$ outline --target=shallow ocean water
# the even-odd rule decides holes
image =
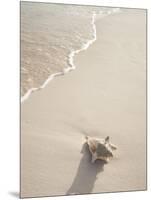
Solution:
[[[89,41],[93,41],[96,36],[93,25],[94,22],[93,15],[100,16],[104,16],[110,14],[117,10],[114,8],[108,8],[92,6],[68,5],[62,4],[40,3],[25,2],[21,2],[21,95],[22,97],[33,88],[39,88],[49,78],[51,74],[62,72],[67,68],[72,67],[73,63],[69,60],[74,54],[77,50],[82,49],[84,44],[88,44]]]

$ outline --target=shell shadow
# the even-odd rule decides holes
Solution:
[[[85,143],[82,148],[81,152],[83,155],[80,162],[76,175],[73,181],[71,186],[66,193],[66,195],[77,194],[87,194],[92,192],[95,182],[97,179],[97,174],[103,171],[104,169],[104,164],[106,164],[106,162],[104,161],[98,160],[97,159],[95,163],[91,163],[91,154],[89,150],[88,145]]]

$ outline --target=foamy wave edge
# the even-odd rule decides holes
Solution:
[[[96,41],[97,38],[96,33],[96,26],[95,24],[96,14],[94,11],[92,14],[92,18],[91,22],[93,33],[93,37],[90,41],[89,39],[85,44],[83,44],[81,48],[77,50],[72,50],[69,55],[68,58],[69,56],[69,67],[63,69],[63,71],[55,73],[50,75],[43,84],[44,85],[42,85],[38,88],[33,88],[29,89],[27,93],[22,97],[21,98],[21,103],[22,103],[34,92],[42,89],[45,88],[46,85],[52,80],[56,77],[59,76],[64,75],[69,72],[76,69],[76,66],[74,64],[73,59],[75,55],[82,51],[87,49],[94,41]],[[113,8],[112,11],[107,12],[107,15],[110,15],[115,13],[120,12],[120,8]]]

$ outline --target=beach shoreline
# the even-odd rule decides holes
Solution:
[[[137,190],[146,190],[146,45],[145,43],[146,31],[145,19],[146,21],[145,11],[129,10],[125,10],[125,12],[110,16],[97,20],[96,24],[97,34],[97,39],[86,51],[82,51],[73,57],[76,70],[63,76],[56,78],[43,89],[34,93],[21,104],[21,197],[46,196],[94,193]],[[86,149],[82,151],[85,140],[83,136],[88,135],[102,138],[109,135],[114,143],[118,146],[118,151],[108,165],[96,161],[94,165],[90,163],[90,156]]]
[[[92,18],[91,23],[93,32],[92,39],[87,41],[85,44],[84,43],[80,49],[71,51],[68,57],[68,59],[69,67],[64,68],[62,71],[55,73],[51,74],[44,82],[39,88],[32,88],[27,91],[27,93],[23,94],[25,95],[21,97],[21,103],[25,101],[32,93],[33,92],[37,91],[41,89],[45,88],[46,85],[54,78],[61,75],[64,75],[69,72],[73,70],[75,70],[76,67],[75,66],[73,60],[74,60],[74,56],[80,52],[87,49],[96,39],[96,35],[95,18],[96,14],[94,13],[92,13]]]
[[[89,46],[95,42],[96,38],[96,29],[95,22],[97,21],[96,19],[96,15],[98,18],[102,18],[105,17],[109,15],[113,15],[121,11],[120,10],[119,8],[116,8],[109,11],[104,15],[101,13],[100,15],[95,12],[92,12],[92,18],[90,22],[90,23],[92,27],[92,33],[93,31],[92,38],[88,40],[86,41],[88,42],[83,43],[80,49],[74,50],[71,51],[68,56],[68,60],[69,66],[55,73],[50,74],[46,80],[44,81],[42,85],[36,88],[31,88],[22,96],[21,97],[21,103],[22,103],[27,99],[29,98],[32,93],[42,89],[45,88],[48,83],[58,76],[64,75],[69,72],[76,69],[76,66],[74,64],[74,56],[80,52],[86,50],[90,47]]]

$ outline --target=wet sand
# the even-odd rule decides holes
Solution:
[[[100,19],[96,22],[97,36],[97,40],[86,50],[76,55],[74,61],[77,69],[63,76],[57,77],[52,81],[43,89],[32,94],[21,106],[21,197],[45,196],[107,192],[134,190],[146,190],[146,52],[145,39],[146,35],[145,14],[145,10],[126,10],[123,12]],[[98,161],[94,164],[90,163],[91,157],[85,143],[84,135],[96,136],[101,138],[109,135],[112,142],[118,146],[115,156],[108,164]]]

